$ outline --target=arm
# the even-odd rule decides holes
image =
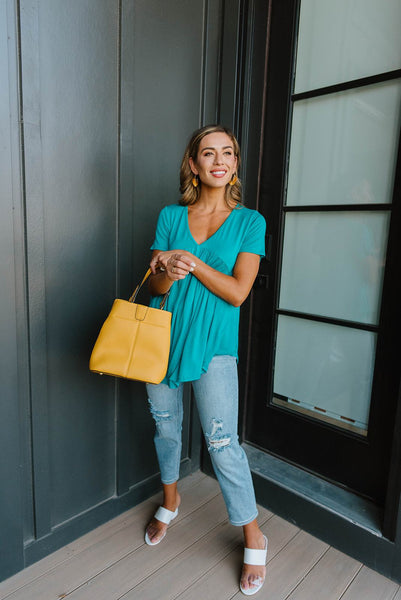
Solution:
[[[194,275],[213,293],[234,306],[239,306],[245,301],[249,294],[259,269],[260,257],[258,255],[245,252],[241,252],[238,256],[234,267],[232,276],[224,274],[214,269],[200,260],[193,272]]]
[[[259,255],[246,252],[239,253],[234,268],[232,276],[219,272],[188,252],[175,250],[167,252],[154,251],[151,263],[151,268],[156,273],[161,268],[166,269],[153,276],[152,290],[157,290],[157,294],[166,293],[174,280],[183,279],[190,273],[194,276],[213,293],[234,306],[240,306],[248,296],[258,272],[260,259]]]

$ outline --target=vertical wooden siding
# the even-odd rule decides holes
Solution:
[[[14,210],[14,205],[18,198],[19,185],[18,136],[17,82],[16,71],[16,54],[13,50],[16,44],[15,30],[13,29],[14,15],[8,2],[1,0],[0,5],[0,195],[0,335],[0,527],[0,561],[3,577],[23,567],[23,536],[21,527],[22,511],[20,477],[20,432],[18,402],[18,369],[16,298],[16,257],[15,246],[18,242],[18,235],[14,236],[14,224],[18,225],[19,212]]]

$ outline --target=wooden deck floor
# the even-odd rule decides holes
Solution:
[[[182,501],[179,517],[171,524],[164,542],[152,548],[143,543],[144,526],[153,514],[160,500],[159,494],[137,506],[0,584],[0,599],[17,600],[129,600],[213,600],[243,599],[238,587],[242,558],[241,529],[232,526],[228,523],[224,504],[216,481],[199,472],[184,479],[180,485]],[[400,586],[383,577],[286,521],[261,508],[259,520],[262,529],[269,539],[267,578],[265,586],[254,598],[276,600],[401,600]]]

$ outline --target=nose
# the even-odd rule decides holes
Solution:
[[[215,164],[223,164],[223,154],[218,152],[216,152],[215,157],[215,161],[214,159]]]

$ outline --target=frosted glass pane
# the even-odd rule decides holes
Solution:
[[[295,91],[300,92],[401,68],[401,2],[396,0],[327,0],[301,0],[301,6],[297,55]]]
[[[280,315],[278,325],[274,381],[274,393],[296,401],[313,411],[325,412],[328,416],[334,419],[352,421],[356,426],[366,429],[369,415],[372,377],[375,354],[376,335],[369,332]]]
[[[280,297],[279,308],[372,324],[378,324],[390,213],[381,212],[327,212],[287,213],[285,221],[283,256]]]
[[[400,128],[401,82],[394,81],[349,91],[297,102],[294,104],[287,192],[287,205],[361,203],[385,203],[391,201],[399,132]]]

